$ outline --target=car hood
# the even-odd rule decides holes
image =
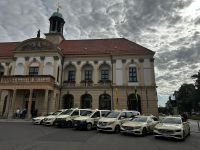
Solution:
[[[178,129],[182,128],[182,125],[180,124],[168,124],[164,123],[160,123],[156,125],[155,128],[160,129]]]
[[[112,122],[117,120],[117,118],[102,118],[98,121],[101,122]]]
[[[70,116],[68,115],[60,115],[55,118],[66,118]]]
[[[80,120],[78,121],[86,120],[90,118],[89,116],[81,116],[74,119],[75,120]]]
[[[133,127],[138,126],[143,126],[147,124],[144,122],[137,122],[129,121],[124,123],[123,122],[123,126],[129,126]]]
[[[43,119],[47,116],[41,116],[33,118],[34,119]]]
[[[44,118],[50,119],[51,118],[56,118],[58,116],[54,115],[51,115]]]

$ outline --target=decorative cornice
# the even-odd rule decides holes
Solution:
[[[27,56],[25,57],[25,61],[29,61],[29,58],[31,57]]]
[[[40,60],[43,61],[45,60],[45,56],[40,56]]]
[[[59,57],[58,56],[54,56],[54,60],[59,60]]]

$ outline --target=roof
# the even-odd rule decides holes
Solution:
[[[60,47],[64,55],[88,55],[107,54],[126,54],[145,55],[154,55],[155,52],[152,51],[144,47],[126,39],[122,38],[117,38],[113,39],[97,39],[77,40],[64,40],[60,43],[59,47]],[[0,43],[0,57],[11,57],[13,56],[12,51],[13,50],[16,48],[19,43],[20,42],[7,42],[3,43]]]
[[[64,55],[65,54],[88,54],[135,54],[139,55],[150,54],[154,54],[154,52],[144,47],[126,39],[122,38],[116,38],[114,39],[100,39],[82,40],[63,40],[59,46],[62,50]]]
[[[58,12],[54,12],[51,17],[58,17],[63,19],[63,18],[62,14]]]
[[[13,56],[12,51],[13,50],[17,47],[18,42],[6,42],[4,43],[0,43],[0,57],[9,57]]]

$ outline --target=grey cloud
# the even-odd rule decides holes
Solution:
[[[133,41],[157,52],[155,56],[155,65],[157,78],[156,79],[159,87],[158,92],[162,95],[173,91],[175,89],[170,89],[165,85],[172,85],[178,82],[177,86],[181,84],[186,78],[190,79],[190,70],[196,71],[199,67],[200,54],[200,42],[198,42],[200,37],[198,29],[200,25],[198,16],[193,17],[183,16],[181,12],[192,4],[194,0],[60,0],[62,7],[60,11],[66,21],[64,35],[66,39],[108,38],[119,37],[123,37]],[[54,11],[56,11],[56,0],[51,0],[0,0],[0,33],[1,31],[0,41],[21,41],[36,36],[37,30],[41,29],[42,34],[48,32],[49,26],[49,18]]]

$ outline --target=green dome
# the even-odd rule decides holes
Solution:
[[[63,18],[62,14],[58,12],[54,12],[51,17],[59,17],[63,19]]]

